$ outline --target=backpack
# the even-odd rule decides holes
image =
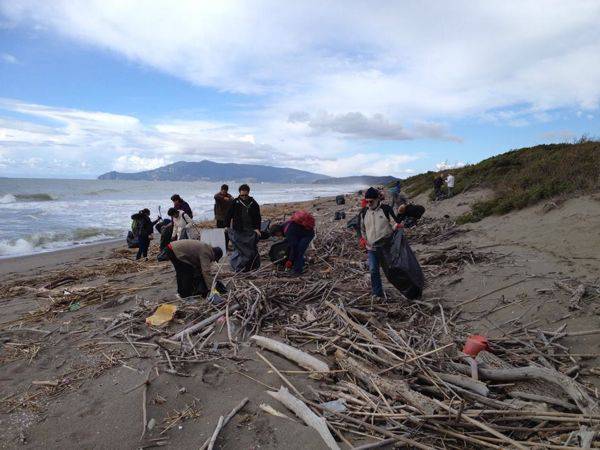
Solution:
[[[308,212],[303,210],[295,211],[289,220],[309,230],[313,230],[315,227],[315,219],[313,215]]]

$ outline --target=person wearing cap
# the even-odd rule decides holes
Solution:
[[[181,298],[192,296],[199,295],[206,297],[210,291],[213,285],[213,277],[210,272],[210,267],[213,262],[218,262],[224,253],[220,247],[212,247],[206,243],[196,240],[185,240],[175,241],[168,244],[164,252],[159,255],[159,260],[164,260],[169,259],[175,268],[177,283],[177,291]]]
[[[365,198],[367,202],[367,207],[362,210],[360,214],[361,234],[361,245],[367,249],[371,281],[372,294],[377,297],[383,297],[384,295],[380,271],[380,261],[378,252],[378,248],[384,246],[392,235],[395,229],[401,228],[391,206],[381,202],[379,192],[376,188],[370,187],[365,194]]]

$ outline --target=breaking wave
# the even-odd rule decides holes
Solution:
[[[60,249],[68,247],[113,239],[123,236],[123,231],[119,230],[110,230],[92,227],[87,228],[78,228],[72,231],[64,232],[50,232],[34,233],[24,238],[0,240],[0,257],[13,256],[29,254]]]
[[[0,197],[0,204],[4,204],[15,203],[20,201],[27,202],[36,202],[53,201],[56,199],[50,195],[46,193],[26,194],[13,194],[8,193]]]

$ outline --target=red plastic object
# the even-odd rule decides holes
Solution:
[[[489,349],[488,341],[486,337],[479,335],[472,335],[467,338],[465,345],[462,352],[475,358],[480,351]]]
[[[367,241],[366,240],[364,237],[360,237],[359,242],[359,246],[362,248],[366,248]]]
[[[361,208],[363,208],[367,207],[367,199],[363,198],[361,201]]]
[[[300,210],[293,213],[290,220],[300,225],[309,230],[313,230],[315,226],[315,219],[313,215],[308,212],[303,210]]]

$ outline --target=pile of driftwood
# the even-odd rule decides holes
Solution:
[[[226,375],[221,359],[243,365],[240,349],[254,344],[267,350],[258,354],[266,368],[281,377],[281,389],[277,390],[239,370],[239,374],[265,386],[270,395],[317,432],[329,448],[351,447],[364,449],[396,443],[411,448],[572,448],[593,445],[600,420],[597,393],[578,380],[581,360],[560,343],[563,330],[525,330],[516,337],[497,338],[474,358],[461,352],[469,331],[455,320],[461,311],[445,309],[432,298],[410,303],[391,288],[385,301],[371,298],[366,258],[354,234],[330,218],[333,225],[320,228],[308,254],[309,269],[302,277],[293,277],[264,259],[260,270],[240,275],[229,272],[223,262],[218,275],[228,288],[225,304],[216,307],[200,299],[177,300],[178,312],[168,327],[152,328],[144,323],[157,304],[131,295],[124,300],[130,306],[113,317],[105,318],[103,327],[86,335],[81,348],[104,358],[102,369],[128,365],[128,358],[153,358],[154,364],[145,381],[132,389],[142,390],[142,438],[150,424],[146,420],[146,387],[161,373],[182,377],[190,376],[195,367],[202,367],[201,378],[216,383]],[[475,253],[463,248],[450,248],[442,254],[430,252],[422,261],[427,271],[446,274],[440,267],[451,267],[457,272],[464,263],[476,264],[492,260],[495,255]],[[420,243],[440,242],[457,233],[451,221],[425,222],[410,232],[410,239]],[[282,355],[300,366],[297,372],[319,381],[315,388],[300,388],[271,362],[268,351]],[[238,408],[220,417],[213,434],[201,448],[212,448],[225,425],[249,400],[243,399]],[[180,421],[197,416],[194,404],[171,415],[161,435]],[[45,387],[50,396],[73,384],[62,375]],[[277,403],[259,405],[260,409],[275,415],[290,415]],[[110,292],[115,305],[120,304],[118,292]],[[269,246],[262,247],[263,257]],[[120,350],[130,350],[128,357]]]

